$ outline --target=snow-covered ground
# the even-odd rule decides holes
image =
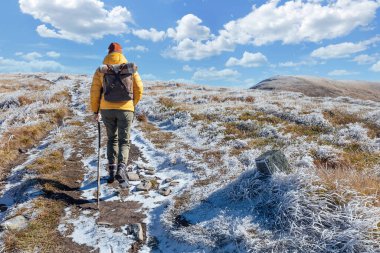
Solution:
[[[155,177],[162,187],[170,187],[172,191],[166,198],[154,190],[142,194],[134,189],[138,183],[131,182],[130,192],[128,196],[119,195],[117,189],[102,182],[101,205],[117,201],[125,203],[132,201],[141,203],[140,211],[146,215],[144,221],[147,225],[147,241],[138,252],[376,252],[380,252],[380,214],[379,191],[366,188],[365,182],[358,186],[349,175],[353,173],[359,178],[380,182],[380,135],[380,104],[372,101],[357,100],[345,97],[331,98],[311,98],[298,93],[235,89],[157,82],[145,82],[144,96],[137,108],[132,134],[132,143],[138,147],[144,158],[133,163],[130,168],[152,167],[156,169]],[[103,252],[126,252],[136,240],[127,231],[128,223],[118,229],[99,225],[96,221],[100,213],[84,210],[79,213],[73,213],[72,207],[67,207],[58,230],[78,244],[83,244]],[[96,126],[84,118],[91,115],[86,109],[91,78],[83,76],[69,76],[69,80],[60,80],[65,87],[69,87],[72,97],[73,118],[82,122],[86,130],[85,137],[91,139],[91,147],[96,151]],[[292,168],[291,173],[278,172],[264,181],[256,170],[255,158],[269,149],[281,149],[285,154]],[[79,151],[84,170],[84,179],[80,188],[82,200],[93,201],[96,189],[96,178],[97,154],[82,155]],[[15,104],[15,110],[2,122],[0,134],[13,125],[21,111]],[[15,187],[12,178],[25,164],[14,168],[3,194]],[[107,176],[104,146],[101,151],[102,157],[101,176]],[[58,76],[40,75],[43,79],[57,81]],[[37,151],[30,150],[29,160],[39,155]],[[346,180],[337,176],[340,170],[347,174]],[[168,178],[178,181],[175,185],[169,186]],[[38,121],[38,115],[31,114],[29,119]],[[20,208],[10,200],[6,205]],[[0,101],[11,100],[9,94]]]

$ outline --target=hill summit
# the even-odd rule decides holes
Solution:
[[[380,82],[338,80],[334,80],[325,78],[309,76],[282,76],[278,75],[264,80],[251,87],[251,89],[274,90],[285,91],[300,92],[307,96],[316,97],[334,97],[345,96],[357,99],[371,100],[379,102],[380,100]]]

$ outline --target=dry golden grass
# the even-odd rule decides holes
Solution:
[[[148,121],[148,117],[144,114],[138,114],[136,117],[137,121],[146,123]]]
[[[50,102],[52,103],[56,102],[60,102],[69,101],[71,96],[68,90],[66,89],[64,90],[56,93],[51,97]]]
[[[310,126],[293,123],[289,123],[282,127],[282,131],[286,134],[289,133],[296,137],[305,136],[312,137],[316,137],[322,134],[328,133],[329,129],[318,126]]]
[[[201,152],[204,161],[210,164],[221,164],[222,160],[221,161],[223,154],[220,150],[208,150],[210,151]]]
[[[248,111],[246,111],[239,116],[239,120],[247,121],[248,120],[255,120],[261,123],[269,123],[273,125],[276,125],[281,123],[285,121],[278,117],[273,115],[269,115],[263,112],[259,111],[254,112]]]
[[[31,81],[32,80],[20,80],[16,79],[4,79],[0,80],[0,93],[4,93],[23,90],[34,91],[40,91],[48,89],[50,83],[49,83],[45,81],[41,81],[40,79]],[[39,84],[38,85],[33,82],[38,82]]]
[[[36,172],[37,174],[42,175],[51,174],[58,171],[62,169],[64,165],[64,161],[63,150],[55,150],[43,156],[38,158],[31,164],[27,166],[27,168]]]
[[[163,148],[164,147],[172,141],[174,137],[172,133],[170,132],[164,132],[162,131],[157,127],[153,124],[149,122],[145,122],[141,121],[140,124],[141,129],[146,133],[147,133],[146,137],[154,144],[159,148]]]
[[[204,122],[209,123],[217,120],[220,117],[216,114],[200,114],[192,113],[191,115],[193,120],[196,121],[206,121]]]
[[[174,211],[175,209],[178,213],[179,212],[187,207],[187,206],[190,202],[191,195],[189,189],[182,193],[184,194],[178,195],[173,197],[174,203]]]
[[[229,140],[240,139],[253,138],[257,138],[258,136],[258,134],[256,130],[246,130],[242,128],[239,124],[240,123],[231,122],[229,122],[224,124],[225,130],[224,132],[225,136],[224,140],[228,141]]]
[[[255,98],[251,96],[243,97],[221,96],[223,95],[212,95],[214,96],[210,96],[210,101],[218,103],[221,103],[229,101],[234,102],[242,102],[253,103],[255,100]]]
[[[168,108],[172,108],[176,105],[175,101],[171,98],[164,97],[160,97],[158,101],[160,104]]]
[[[354,190],[359,193],[365,195],[374,196],[376,199],[375,205],[380,207],[380,179],[371,175],[355,170],[344,168],[343,167],[339,168],[331,169],[324,167],[317,167],[316,173],[322,181],[322,183],[330,189],[337,190],[336,188],[342,186],[348,187],[350,189]]]
[[[18,100],[21,106],[27,105],[29,104],[31,104],[35,101],[29,98],[31,97],[24,96],[20,96],[19,95]]]
[[[380,152],[369,152],[362,150],[360,144],[352,144],[345,147],[341,152],[336,159],[320,159],[312,152],[313,157],[314,155],[314,163],[317,167],[321,168],[336,169],[346,170],[365,171],[372,168],[376,165],[380,164]]]
[[[219,176],[217,175],[213,175],[205,179],[200,179],[195,181],[193,186],[196,187],[203,187],[209,185],[214,182],[218,182],[218,180]]]
[[[369,137],[374,138],[379,138],[380,136],[380,128],[375,124],[359,117],[360,114],[357,113],[353,114],[346,112],[348,111],[337,109],[333,109],[331,110],[327,110],[323,112],[324,118],[334,125],[344,125],[352,123],[360,123],[364,125],[368,130],[368,133]]]
[[[62,124],[64,118],[70,115],[71,115],[71,113],[67,106],[60,106],[60,107],[53,109],[41,109],[37,112],[40,114],[46,114],[47,117],[44,118],[50,118],[50,122],[53,123],[60,125]]]
[[[8,231],[5,235],[4,245],[5,247],[5,252],[56,252],[60,239],[60,235],[57,229],[64,206],[64,205],[61,201],[44,199],[45,198],[38,198],[33,201],[34,209],[38,209],[38,214],[35,219],[31,220],[27,228],[18,232],[14,231]]]

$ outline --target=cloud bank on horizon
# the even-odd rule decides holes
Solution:
[[[233,5],[212,0],[197,1],[159,0],[154,3],[143,0],[139,2],[115,0],[105,2],[98,0],[20,0],[15,3],[2,4],[12,10],[12,5],[17,5],[18,15],[9,14],[18,19],[18,23],[25,25],[29,32],[23,36],[1,38],[1,46],[6,46],[16,39],[24,41],[23,50],[0,52],[0,72],[35,71],[92,72],[95,66],[100,64],[106,48],[110,41],[120,42],[128,59],[139,63],[143,77],[190,82],[200,82],[214,84],[247,86],[271,75],[308,75],[331,76],[338,78],[363,79],[377,81],[380,70],[380,56],[378,49],[380,38],[378,19],[380,0],[338,0],[246,1],[238,0]],[[26,67],[18,69],[19,64]]]

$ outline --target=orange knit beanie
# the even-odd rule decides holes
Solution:
[[[120,44],[115,42],[114,42],[110,44],[108,48],[108,53],[114,52],[118,52],[122,53],[122,48]]]

